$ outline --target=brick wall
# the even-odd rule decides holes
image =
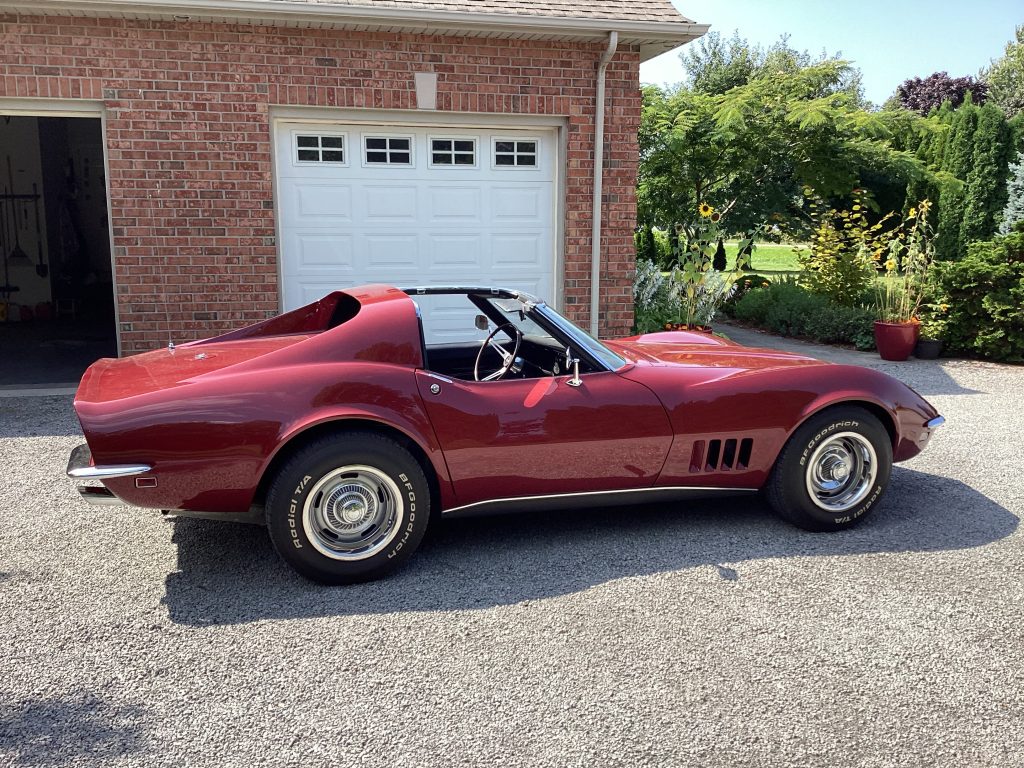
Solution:
[[[0,96],[99,99],[106,105],[113,242],[123,350],[126,354],[165,344],[169,335],[186,340],[252,322],[278,312],[277,249],[273,222],[270,110],[272,105],[391,109],[415,109],[414,71],[437,71],[439,111],[559,115],[568,117],[565,243],[565,297],[567,314],[582,325],[589,324],[590,246],[596,65],[605,45],[515,41],[214,24],[0,15]],[[640,112],[638,51],[623,48],[608,68],[603,234],[602,335],[622,335],[631,325],[632,230],[635,223],[636,134]]]

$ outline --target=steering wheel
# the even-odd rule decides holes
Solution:
[[[474,381],[487,381],[498,380],[508,373],[515,363],[516,358],[522,338],[521,332],[512,323],[505,323],[495,328],[488,336],[480,348],[474,364]],[[501,356],[502,364],[500,368],[491,374],[481,378],[480,373],[480,365],[484,352],[489,346]],[[495,335],[504,330],[508,336],[515,339],[515,345],[511,354],[495,340]]]

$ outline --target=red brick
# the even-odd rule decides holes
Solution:
[[[123,351],[130,353],[165,344],[168,332],[177,338],[197,336],[266,318],[278,310],[269,113],[271,104],[415,109],[412,71],[438,71],[438,109],[458,112],[559,115],[568,117],[564,291],[568,315],[582,324],[589,324],[591,191],[593,187],[595,66],[603,44],[516,41],[218,24],[0,15],[0,96],[99,99],[105,102],[115,260]],[[608,67],[604,195],[601,333],[626,334],[631,326],[632,230],[635,219],[636,132],[640,117],[639,58],[636,49],[624,48]]]

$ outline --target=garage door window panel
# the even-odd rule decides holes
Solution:
[[[368,166],[399,166],[408,167],[413,165],[413,139],[409,136],[364,136],[364,164]]]
[[[477,164],[477,142],[475,138],[453,137],[430,137],[430,167],[476,168]]]
[[[295,133],[294,137],[295,159],[297,164],[314,164],[347,165],[346,148],[346,136],[342,134],[323,134]]]
[[[539,164],[539,150],[540,142],[536,139],[511,139],[495,138],[493,144],[493,165],[495,169],[527,169],[532,170],[537,168]]]

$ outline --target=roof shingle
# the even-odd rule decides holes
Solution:
[[[510,16],[528,16],[573,19],[603,19],[655,23],[694,23],[676,9],[669,0],[604,0],[597,2],[586,2],[582,0],[306,0],[306,2],[325,5],[360,7],[488,14]]]

